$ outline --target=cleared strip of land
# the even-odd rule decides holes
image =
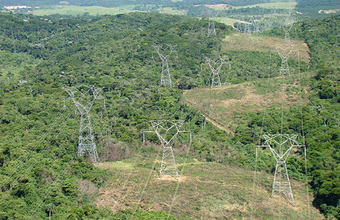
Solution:
[[[259,51],[264,52],[268,52],[277,53],[276,46],[284,47],[283,38],[273,37],[267,36],[263,36],[255,34],[250,35],[241,33],[235,33],[237,34],[230,35],[225,38],[223,42],[223,50],[236,50],[234,51],[242,50]],[[302,61],[309,62],[310,57],[309,54],[309,49],[306,43],[302,41],[295,40],[291,40],[293,46],[292,57],[297,59],[299,57]]]
[[[219,128],[228,132],[226,133],[232,133],[232,127],[235,119],[235,115],[250,112],[261,111],[271,107],[279,109],[283,106],[287,108],[294,106],[299,108],[303,105],[305,105],[309,102],[304,97],[301,101],[301,97],[306,92],[304,87],[301,95],[300,89],[301,89],[298,81],[299,75],[284,78],[280,77],[269,79],[263,79],[250,83],[249,82],[212,89],[208,88],[203,88],[185,91],[183,95],[189,104],[197,109],[207,117],[223,128]]]
[[[295,8],[295,7],[297,4],[297,2],[278,2],[276,3],[266,3],[251,5],[241,6],[235,7],[235,9],[244,8],[252,8],[256,7],[269,8],[286,9]]]
[[[231,7],[235,9],[248,8],[253,8],[258,7],[267,8],[286,9],[295,8],[295,7],[297,4],[297,2],[277,2],[273,3],[266,3],[250,5],[242,6],[233,6]],[[225,4],[217,4],[215,5],[204,5],[207,7],[217,10],[229,10],[229,8],[225,6],[227,5]]]
[[[104,207],[112,209],[115,212],[126,209],[135,209],[139,207],[144,210],[151,210],[168,212],[172,206],[171,214],[179,219],[292,219],[322,219],[322,216],[316,208],[310,206],[311,216],[308,216],[307,209],[307,202],[305,186],[302,182],[292,179],[292,185],[296,207],[291,206],[282,196],[271,198],[271,192],[272,174],[268,174],[263,172],[257,172],[255,177],[256,183],[255,191],[253,191],[254,177],[253,171],[241,169],[230,165],[208,162],[198,162],[195,158],[185,162],[183,158],[177,157],[176,159],[179,169],[185,168],[183,174],[177,179],[170,177],[166,177],[159,178],[160,161],[155,161],[150,158],[146,158],[141,155],[137,163],[128,173],[125,167],[113,162],[113,164],[106,163],[104,167],[110,167],[110,169],[105,169],[112,173],[112,178],[107,186],[101,187],[95,204],[99,207]],[[131,161],[123,161],[122,164],[130,164]],[[151,169],[153,164],[156,164],[155,169]]]

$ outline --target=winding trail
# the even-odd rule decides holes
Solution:
[[[194,104],[187,100],[184,101],[187,103],[198,110],[205,118],[206,120],[210,122],[215,126],[221,130],[225,131],[228,135],[230,135],[234,136],[234,130],[233,132],[230,128],[226,127],[213,118],[204,113],[204,111],[196,106]],[[188,91],[183,92],[185,93]]]

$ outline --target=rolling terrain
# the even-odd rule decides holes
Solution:
[[[258,34],[243,34],[234,27],[216,22],[216,36],[207,37],[208,20],[153,12],[95,16],[88,14],[74,17],[61,15],[49,16],[37,16],[26,14],[1,13],[0,66],[0,129],[2,136],[0,143],[0,219],[241,219],[305,219],[340,218],[339,203],[340,182],[339,169],[340,152],[339,105],[339,41],[338,36],[339,16],[293,23],[290,34],[295,53],[287,60],[291,75],[280,76],[282,61],[275,48],[284,41],[283,28],[277,27]],[[257,146],[263,143],[263,134],[279,134],[295,134],[302,147],[294,148],[286,162],[296,204],[291,206],[283,196],[270,198],[275,162],[269,149],[258,150]],[[77,154],[78,147],[80,115],[65,89],[81,85],[93,85],[100,93],[89,114],[100,163],[93,163],[88,153],[83,157]],[[183,131],[172,145],[180,175],[178,181],[170,176],[159,178],[162,146],[151,125],[152,120],[183,120]],[[163,44],[162,51],[166,54],[166,44],[177,45],[168,62],[173,88],[161,87],[162,60],[153,47]],[[226,57],[221,69],[222,87],[211,89],[211,72],[205,58],[213,58]],[[90,94],[85,92],[76,97],[88,102]]]

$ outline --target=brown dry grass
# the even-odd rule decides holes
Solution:
[[[301,94],[293,91],[300,91],[300,85],[296,82],[294,83],[286,81],[282,82],[282,80],[289,80],[289,78],[285,79],[280,77],[275,78],[264,81],[259,80],[259,85],[257,82],[251,83],[246,83],[211,89],[207,88],[197,89],[185,91],[183,95],[187,103],[199,110],[206,119],[211,122],[220,129],[225,131],[229,134],[233,134],[231,128],[234,121],[233,116],[243,112],[251,112],[264,110],[270,107],[279,108],[283,107],[288,108],[294,106],[306,105],[307,100],[301,100]],[[276,88],[270,92],[263,94],[266,89],[265,87],[269,87]],[[286,88],[291,91],[287,93]]]
[[[120,179],[113,178],[110,187],[100,189],[100,194],[97,200],[97,206],[102,207],[110,207],[115,213],[119,210],[140,208],[144,210],[169,211],[172,203],[172,215],[179,219],[251,219],[273,219],[306,219],[307,203],[305,187],[302,183],[292,179],[292,186],[297,206],[293,207],[282,196],[270,198],[270,190],[273,177],[269,174],[262,172],[257,172],[255,192],[253,189],[254,173],[251,171],[215,163],[199,163],[186,167],[184,176],[181,176],[179,182],[171,177],[165,177],[159,178],[155,171],[153,173],[146,188],[141,198],[141,192],[145,185],[149,171],[143,170],[139,170],[133,171],[131,176],[127,180],[124,176]],[[310,203],[311,213],[310,219],[323,219],[323,217]],[[175,193],[178,183],[180,185],[176,194]]]
[[[168,175],[163,175],[158,178],[158,179],[162,181],[173,181],[186,182],[189,178],[185,176],[180,176],[176,178],[172,176]]]
[[[130,163],[124,163],[122,161],[118,161],[114,162],[107,162],[97,163],[93,165],[103,170],[112,170],[117,169],[128,170],[132,170],[134,169],[132,164]]]
[[[222,49],[225,50],[246,50],[257,51],[277,53],[276,46],[278,45],[282,47],[283,43],[283,38],[264,36],[256,35],[254,34],[250,36],[246,34],[236,33],[237,34],[230,35],[225,38]],[[296,40],[292,40],[293,48],[293,52],[291,57],[297,59],[298,55],[302,61],[309,62],[310,58],[309,53],[309,48],[305,42]],[[299,50],[299,55],[298,53]]]
[[[288,104],[285,106],[297,105],[300,98],[299,98],[298,94],[291,94],[289,95],[285,94],[281,91],[277,91],[273,93],[260,95],[256,93],[256,89],[254,86],[250,86],[246,84],[239,85],[233,85],[226,87],[212,89],[197,89],[185,92],[184,96],[192,105],[202,111],[209,110],[210,114],[208,115],[214,114],[214,109],[218,108],[225,109],[223,115],[227,117],[244,111],[256,111],[263,110],[273,105],[279,105],[283,100]],[[231,93],[234,92],[240,91],[240,98],[223,98],[223,93]],[[205,106],[209,106],[210,108],[206,110]],[[214,90],[214,95],[210,94]],[[288,100],[295,100],[297,101],[287,101]]]

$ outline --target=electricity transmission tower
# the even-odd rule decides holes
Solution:
[[[212,35],[216,36],[216,32],[215,25],[214,21],[209,20],[208,23],[209,21],[208,26],[208,30],[207,37],[210,37]]]
[[[212,72],[212,77],[211,88],[214,88],[221,87],[221,82],[219,73],[221,69],[222,65],[223,65],[226,58],[224,55],[223,57],[219,57],[219,59],[215,60],[213,60],[209,58],[206,57],[206,61],[208,64]],[[214,67],[218,66],[217,67],[217,68]]]
[[[288,27],[282,27],[285,33],[284,45],[281,47],[277,45],[276,48],[277,51],[282,60],[281,65],[280,74],[283,75],[290,75],[290,72],[288,63],[288,59],[293,49],[292,42],[291,44],[290,37],[290,31],[292,26],[290,25],[293,24],[289,22],[288,17],[286,20],[286,25],[287,23]]]
[[[102,88],[97,88],[97,89],[93,86],[83,85],[76,86],[69,88],[62,88],[67,92],[77,108],[81,115],[80,120],[79,138],[78,149],[77,155],[80,157],[84,156],[86,152],[88,152],[92,161],[96,163],[99,161],[95,142],[94,137],[90,116],[90,111],[96,99],[100,98],[99,94]]]
[[[244,30],[244,34],[245,34],[249,33],[247,34],[251,36],[251,31],[250,24],[249,23],[245,23]]]
[[[276,166],[273,184],[272,189],[272,196],[278,195],[282,193],[294,207],[294,200],[287,168],[286,161],[289,156],[289,154],[293,147],[304,147],[304,145],[300,145],[297,140],[297,135],[281,134],[276,134],[272,135],[262,135],[265,140],[261,146],[258,147],[265,148],[269,148],[271,151],[276,161]]]
[[[168,61],[171,54],[171,53],[175,52],[174,49],[176,46],[177,45],[173,46],[169,44],[163,44],[165,45],[161,45],[151,46],[155,49],[159,56],[162,61],[161,83],[161,86],[167,86],[171,88],[172,87],[171,78],[170,74]],[[163,55],[161,52],[159,51],[163,51]]]
[[[289,44],[291,43],[290,40],[290,31],[294,22],[294,19],[292,15],[292,9],[289,9],[288,12],[285,17],[284,26],[282,26],[283,29],[285,33],[285,41],[284,39],[285,44]]]
[[[208,17],[208,30],[207,37],[209,37],[213,35],[216,36],[215,22],[213,20],[212,21],[210,17],[213,15],[211,15],[212,13],[213,12],[208,10],[206,13]]]
[[[184,121],[180,120],[153,120],[155,121],[150,121],[150,122],[162,145],[163,149],[162,160],[161,165],[160,176],[166,175],[175,176],[177,179],[179,175],[178,170],[176,164],[172,146],[173,146],[174,139],[178,137],[178,134],[186,131],[181,131],[181,127],[182,127]]]
[[[292,27],[293,26],[283,27],[285,26],[282,27],[285,33],[284,43],[287,44],[291,44],[290,37],[290,31]]]
[[[276,46],[276,49],[278,53],[282,60],[281,65],[280,71],[280,75],[290,75],[290,71],[288,63],[288,59],[292,51],[292,46],[290,45],[286,46],[288,47],[283,48],[279,46]]]

